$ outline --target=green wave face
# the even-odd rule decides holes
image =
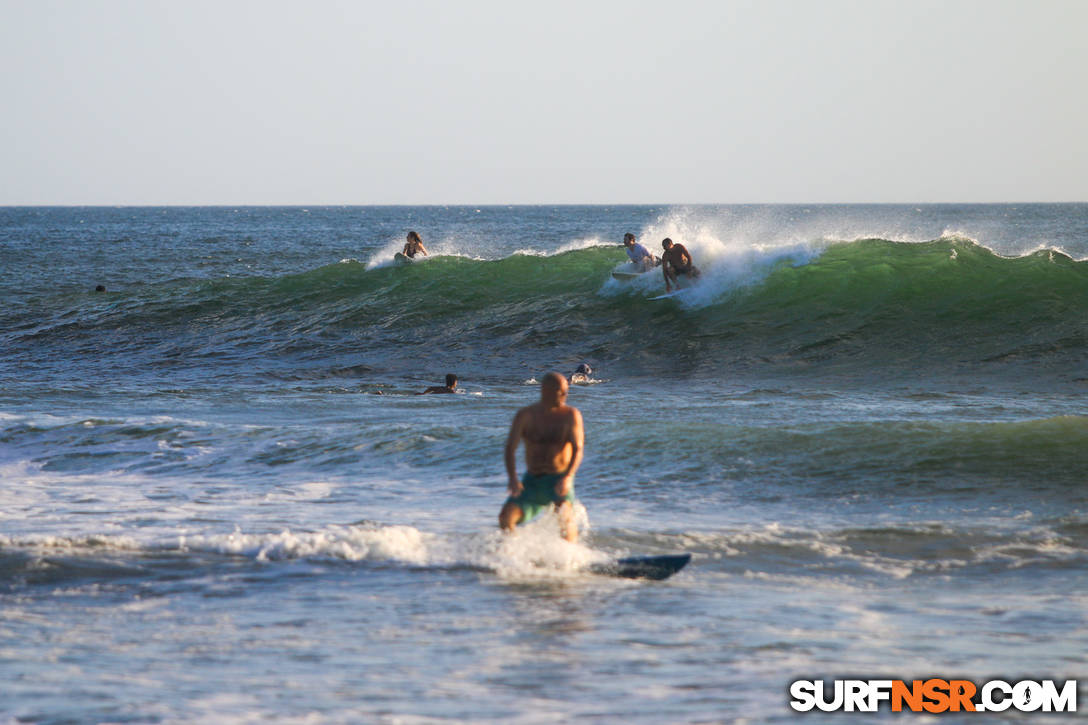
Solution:
[[[717,334],[730,334],[745,347],[786,354],[801,360],[855,359],[866,364],[906,362],[923,367],[948,362],[983,362],[1027,356],[1040,361],[1060,352],[1082,358],[1088,337],[1084,316],[1088,309],[1088,264],[1048,250],[1016,259],[1003,258],[969,241],[938,241],[919,245],[867,240],[833,245],[815,261],[797,267],[782,262],[761,284],[739,292],[715,307]]]
[[[511,367],[538,369],[563,361],[591,358],[633,375],[723,375],[739,372],[815,370],[879,376],[929,370],[969,372],[1016,364],[1070,376],[1085,363],[1088,340],[1088,264],[1048,249],[1018,258],[1002,257],[966,239],[945,239],[919,244],[872,239],[830,244],[816,254],[705,255],[699,261],[704,275],[688,297],[652,301],[664,288],[659,272],[626,284],[610,279],[609,271],[626,258],[616,247],[599,247],[546,256],[516,254],[496,261],[437,256],[416,264],[368,269],[360,263],[340,263],[274,279],[249,278],[175,282],[139,289],[107,302],[59,302],[52,316],[15,326],[15,342],[47,346],[74,343],[131,353],[156,344],[175,356],[210,355],[240,358],[343,355],[380,370],[426,354],[441,362],[498,374]]]

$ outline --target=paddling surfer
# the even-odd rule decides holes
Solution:
[[[691,255],[682,244],[675,243],[669,238],[664,238],[662,242],[663,253],[662,258],[662,268],[666,286],[666,293],[671,291],[670,279],[679,288],[679,275],[683,275],[692,280],[698,278],[700,274],[699,270],[694,265]]]
[[[528,522],[543,510],[555,506],[559,519],[561,536],[572,543],[577,541],[578,532],[574,519],[574,476],[582,460],[584,445],[583,417],[576,408],[566,405],[568,382],[561,374],[551,372],[545,375],[541,384],[539,401],[518,411],[513,420],[504,449],[504,459],[509,481],[508,487],[509,495],[499,514],[499,526],[509,533],[518,524]],[[516,449],[523,441],[525,446],[526,472],[519,480],[516,467]]]
[[[450,373],[445,376],[446,387],[438,386],[431,386],[416,395],[435,394],[455,394],[458,381],[457,375]]]
[[[420,252],[424,257],[429,255],[422,242],[421,236],[416,231],[409,231],[406,238],[406,243],[401,253],[409,258],[413,258]]]
[[[567,377],[570,384],[583,383],[589,383],[592,372],[592,368],[586,363],[584,362],[579,364],[575,371]]]

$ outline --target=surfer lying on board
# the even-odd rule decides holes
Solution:
[[[439,386],[431,386],[416,395],[435,394],[450,394],[455,393],[458,382],[456,374],[448,373],[445,378],[446,383],[445,387]]]
[[[430,256],[422,243],[421,237],[416,231],[409,231],[407,235],[407,241],[401,253],[410,258],[414,258],[418,252],[424,256]]]
[[[642,245],[636,241],[635,235],[627,232],[624,236],[623,244],[632,263],[642,268],[643,271],[647,271],[661,262]]]
[[[666,238],[661,241],[664,251],[662,257],[662,266],[663,274],[666,284],[666,293],[671,291],[670,279],[679,288],[679,275],[683,275],[692,280],[698,278],[700,274],[699,270],[694,265],[690,254],[682,244],[674,244],[670,238]]]
[[[499,513],[499,526],[509,533],[520,523],[528,522],[546,508],[555,506],[560,521],[560,535],[571,543],[577,541],[578,532],[573,513],[574,491],[573,479],[583,457],[584,435],[582,416],[576,408],[566,405],[568,382],[562,375],[551,371],[542,379],[539,402],[519,410],[513,420],[504,449],[504,459],[509,481],[509,496]],[[516,469],[516,449],[521,442],[525,443],[526,474],[519,480]]]

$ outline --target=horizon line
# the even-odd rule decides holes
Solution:
[[[572,206],[589,207],[641,207],[654,206],[673,207],[696,206],[906,206],[917,205],[928,206],[1043,205],[1063,205],[1086,204],[1088,200],[1039,201],[1035,200],[999,200],[995,201],[848,201],[764,202],[514,202],[469,203],[465,202],[373,203],[296,202],[280,203],[100,203],[0,203],[0,208],[6,209],[17,208],[305,208],[312,207],[316,208],[433,207],[462,207],[471,208]]]

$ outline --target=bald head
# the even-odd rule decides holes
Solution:
[[[549,405],[561,405],[566,396],[568,388],[568,384],[566,378],[560,374],[555,372],[549,372],[543,378],[541,382],[541,401]]]

